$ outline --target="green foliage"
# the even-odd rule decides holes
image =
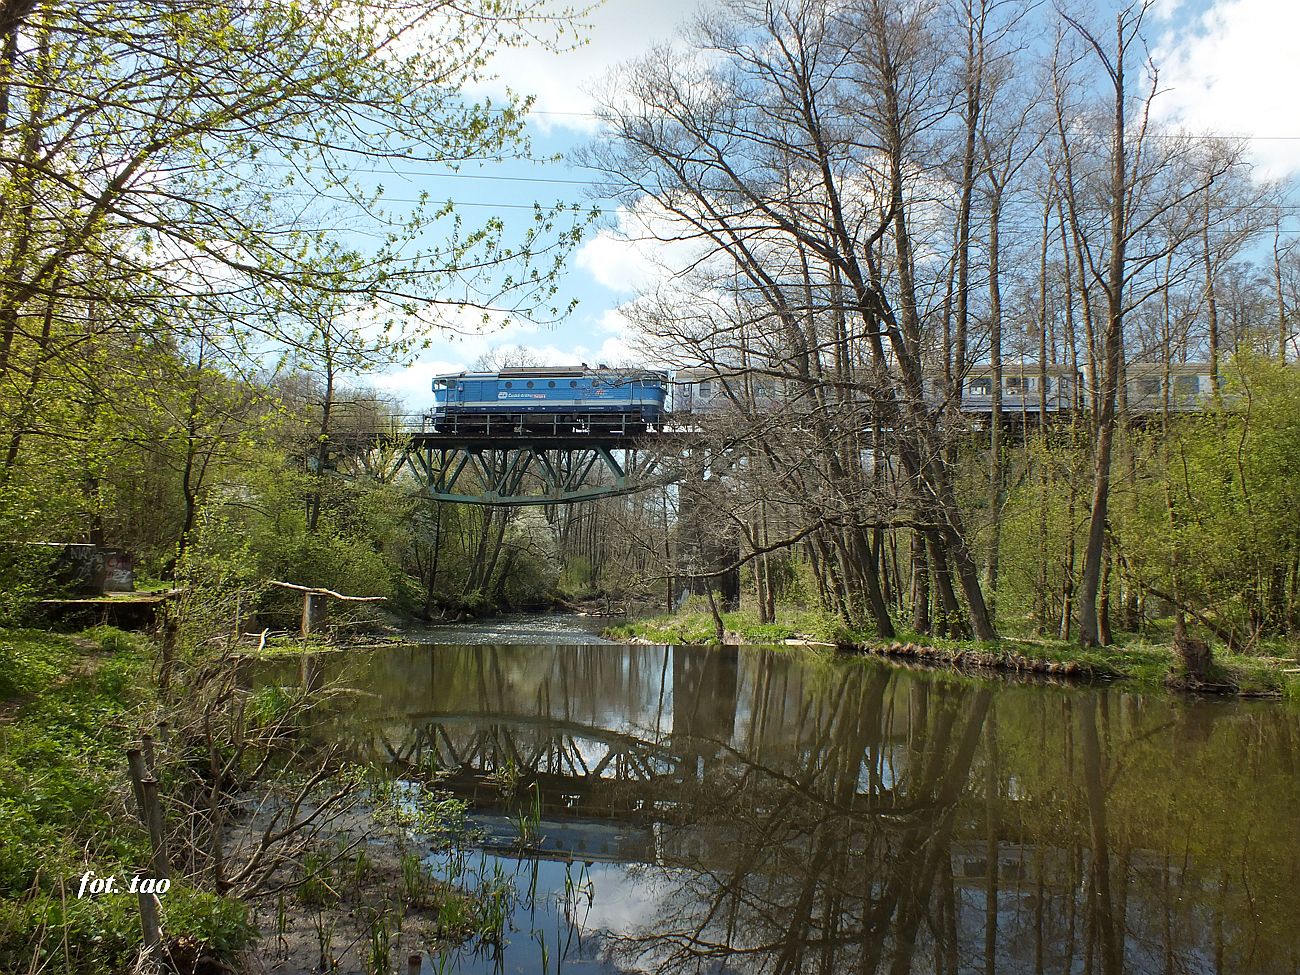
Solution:
[[[428,868],[420,857],[414,853],[406,852],[401,854],[400,863],[402,882],[402,899],[407,905],[416,906],[424,904],[428,899],[431,892],[432,876]]]
[[[0,971],[26,971],[34,961],[45,970],[92,974],[130,971],[141,945],[141,930],[136,898],[128,894],[78,898],[76,889],[44,893],[26,900],[6,903],[7,916],[0,921]],[[257,933],[245,904],[176,884],[160,900],[164,930],[174,939],[182,933],[215,957],[229,959],[252,943]]]
[[[11,688],[26,696],[10,700],[11,711],[0,724],[0,971],[26,971],[34,958],[48,970],[96,974],[128,970],[141,940],[136,898],[127,895],[77,899],[74,879],[92,867],[98,875],[131,876],[133,866],[149,862],[148,834],[126,810],[123,753],[138,724],[140,707],[151,704],[148,689],[149,650],[138,637],[100,626],[75,638],[34,631],[0,631],[0,649]],[[177,885],[162,898],[164,927],[171,937],[184,937],[227,959],[251,942],[254,933],[244,904]]]
[[[298,700],[292,689],[275,684],[267,684],[257,688],[248,698],[245,705],[245,714],[248,720],[255,725],[271,725],[282,719],[291,712]]]
[[[721,614],[725,630],[739,637],[742,642],[752,645],[779,644],[787,640],[797,640],[818,643],[844,644],[870,639],[869,631],[851,629],[837,617],[827,612],[786,606],[781,608],[778,621],[770,624],[760,623],[753,611],[746,609]],[[716,632],[712,614],[701,607],[704,597],[692,596],[679,613],[642,619],[612,627],[605,632],[616,638],[635,637],[657,643],[670,644],[710,644],[716,642]]]
[[[375,823],[401,834],[416,833],[432,839],[444,840],[463,831],[467,806],[464,801],[422,783],[378,778],[372,780],[370,792],[371,814]]]
[[[96,643],[100,651],[107,654],[124,654],[128,655],[138,653],[141,649],[141,641],[138,635],[127,632],[112,626],[101,625],[87,628],[81,636]]]
[[[0,699],[30,693],[53,683],[76,654],[74,649],[67,640],[33,630],[0,630]]]
[[[1297,565],[1300,558],[1300,520],[1295,517],[1295,472],[1300,470],[1300,375],[1275,363],[1243,359],[1227,392],[1232,409],[1179,419],[1144,455],[1141,472],[1128,504],[1122,507],[1119,534],[1128,569],[1143,588],[1174,600],[1239,648],[1257,647],[1262,638],[1300,631],[1300,606],[1295,602]]]
[[[328,851],[311,851],[304,855],[296,883],[296,895],[300,903],[308,906],[325,907],[338,903],[341,897],[332,867],[336,859],[336,853]]]
[[[127,862],[141,851],[145,838],[138,824],[116,824],[108,798],[121,786],[121,755],[125,746],[127,717],[139,703],[147,662],[139,655],[102,659],[86,658],[69,639],[30,631],[0,632],[0,648],[7,648],[20,687],[35,696],[18,706],[12,720],[0,724],[0,808],[6,813],[0,821],[0,897],[15,897],[39,881],[46,884],[73,873],[83,852],[103,864]]]
[[[0,545],[0,626],[11,626],[24,622],[37,601],[56,593],[58,588],[53,584],[53,568],[58,549],[50,546],[11,544]],[[23,537],[13,525],[6,525],[5,513],[0,505],[0,531],[8,527],[8,538]],[[0,487],[0,498],[6,488]],[[4,692],[0,683],[0,696]]]

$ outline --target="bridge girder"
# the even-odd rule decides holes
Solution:
[[[656,477],[661,449],[668,437],[662,433],[642,441],[624,437],[546,437],[507,439],[474,439],[437,434],[412,436],[403,454],[405,464],[424,487],[424,495],[434,500],[451,503],[508,506],[569,504],[635,493],[663,484],[665,479]]]

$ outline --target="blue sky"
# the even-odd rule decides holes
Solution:
[[[1267,179],[1296,175],[1300,166],[1300,3],[1295,0],[1158,0],[1146,31],[1164,90],[1155,107],[1166,120],[1179,121],[1194,131],[1248,137],[1258,175]],[[612,211],[603,226],[592,229],[572,260],[561,285],[562,296],[578,299],[578,310],[557,326],[541,327],[518,321],[504,329],[437,333],[413,363],[362,380],[402,399],[413,413],[428,407],[433,374],[470,367],[479,356],[494,348],[526,346],[538,360],[553,364],[637,361],[617,309],[654,276],[653,254],[643,245],[620,239]],[[498,78],[473,94],[498,96],[507,87],[536,98],[530,130],[536,157],[563,154],[598,134],[592,113],[593,92],[612,68],[673,37],[676,26],[698,10],[698,0],[609,0],[590,16],[589,44],[560,55],[540,49],[512,50],[494,63]],[[493,165],[452,178],[414,172],[406,184],[386,182],[392,197],[411,196],[425,188],[437,199],[456,199],[468,219],[529,214],[512,208],[565,200],[601,206],[584,184],[589,174],[566,163]]]

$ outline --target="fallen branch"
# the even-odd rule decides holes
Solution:
[[[315,595],[322,595],[348,602],[371,602],[386,601],[387,597],[381,596],[362,597],[345,595],[331,590],[319,587],[310,587],[292,584],[276,580],[269,580],[267,584],[285,589]]]

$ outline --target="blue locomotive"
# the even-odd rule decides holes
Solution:
[[[508,367],[497,372],[466,372],[437,376],[433,381],[434,406],[429,418],[437,428],[453,432],[507,430],[560,433],[607,430],[623,433],[642,431],[662,421],[669,383],[667,372],[641,369],[591,368],[584,365],[577,367]]]

